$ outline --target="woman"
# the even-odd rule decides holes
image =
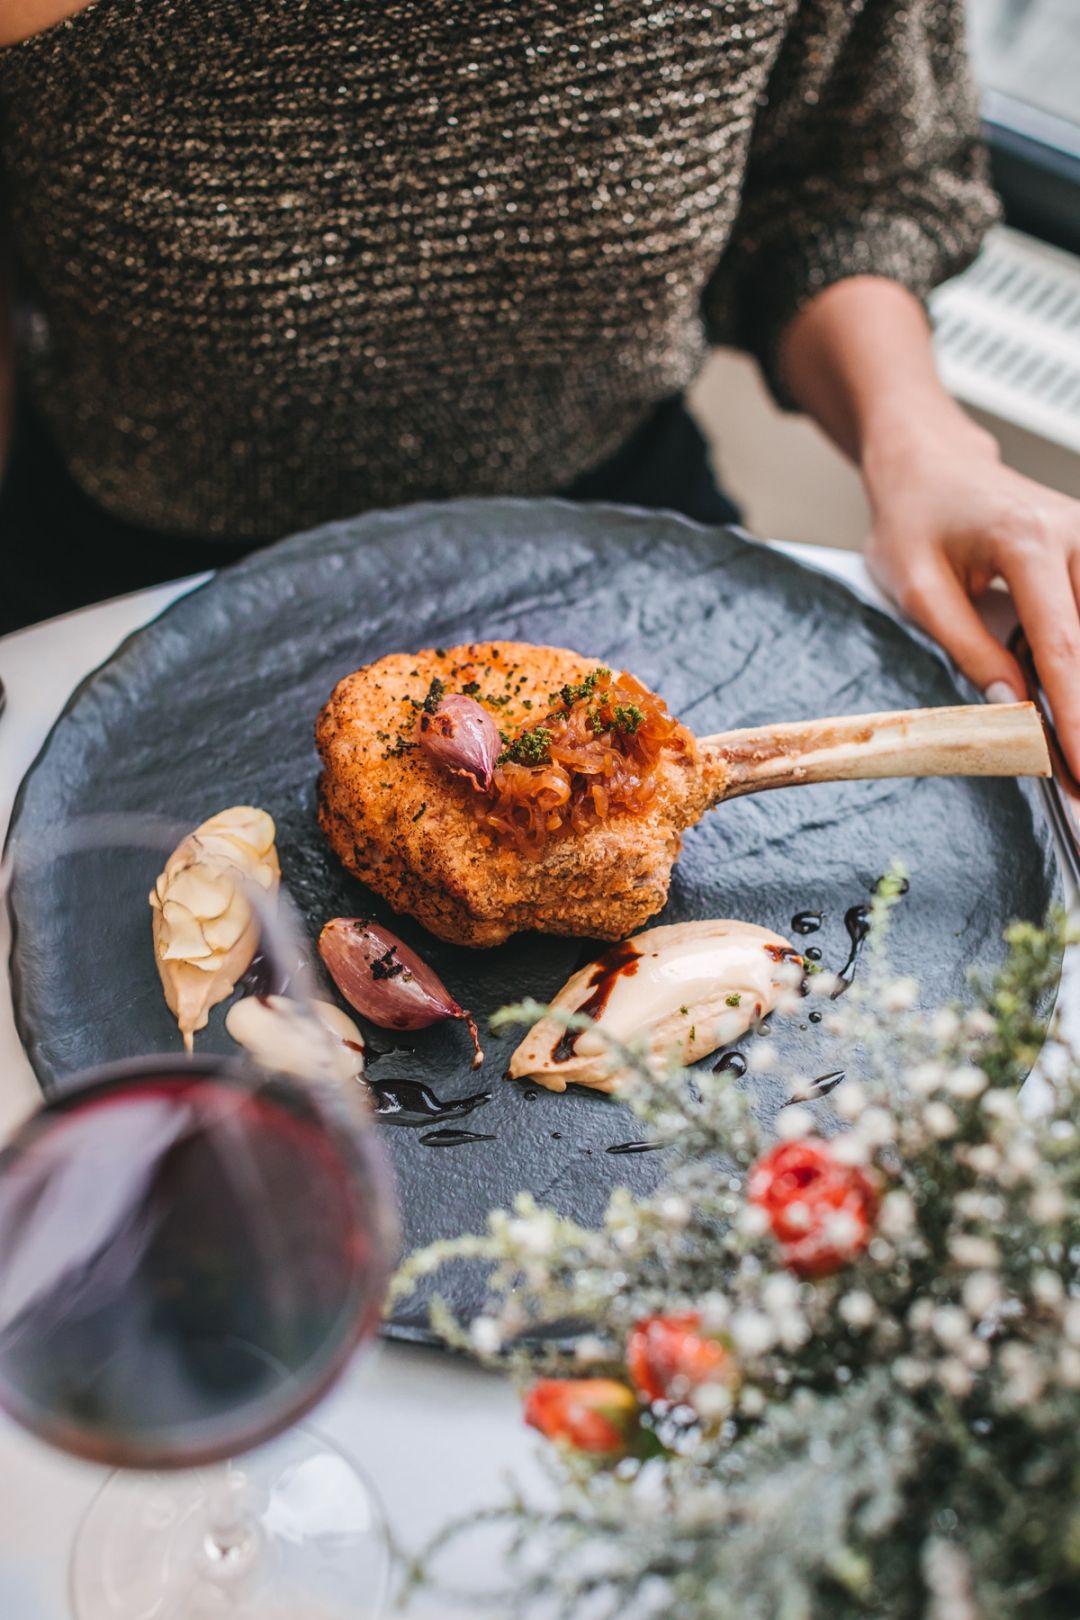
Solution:
[[[416,498],[505,491],[649,500],[715,519],[729,510],[708,480],[703,448],[678,402],[711,342],[736,342],[757,354],[780,399],[811,413],[862,469],[874,514],[868,561],[889,590],[992,698],[1020,690],[1015,663],[982,627],[969,598],[1000,573],[1015,595],[1075,769],[1080,770],[1080,506],[1002,467],[993,441],[966,418],[938,384],[921,299],[969,261],[993,218],[963,47],[961,0],[322,0],[9,0],[0,11],[0,152],[20,299],[20,414],[0,519],[7,622],[233,556],[252,545],[335,516]]]

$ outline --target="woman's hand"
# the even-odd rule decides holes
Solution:
[[[983,625],[971,601],[998,576],[1007,584],[1032,648],[1065,751],[1075,775],[1080,773],[1080,504],[1001,465],[996,442],[960,414],[934,412],[934,423],[909,426],[865,447],[863,472],[874,515],[866,559],[876,578],[905,611],[947,649],[963,671],[994,702],[1024,696],[1024,683],[1016,662]]]
[[[995,440],[971,421],[943,388],[936,372],[927,320],[915,298],[894,282],[856,276],[828,287],[805,306],[786,332],[779,360],[789,391],[861,469],[874,516],[866,557],[877,578],[907,613],[942,644],[972,681],[995,702],[1024,695],[1024,684],[1016,662],[983,626],[970,599],[999,576],[1007,583],[1030,642],[1072,772],[1080,774],[1080,504],[1003,467]]]

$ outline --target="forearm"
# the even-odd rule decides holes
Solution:
[[[996,455],[995,441],[975,425],[948,394],[937,375],[928,323],[920,302],[897,283],[874,277],[856,277],[835,283],[804,306],[785,333],[779,356],[784,383],[794,399],[859,467],[872,485],[876,464],[932,440],[960,438],[974,452]]]

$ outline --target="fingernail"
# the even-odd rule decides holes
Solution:
[[[998,680],[989,684],[984,692],[985,699],[992,704],[1008,704],[1020,701],[1019,696],[1007,682]]]

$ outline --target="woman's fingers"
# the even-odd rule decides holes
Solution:
[[[1075,551],[1071,561],[1064,548],[1044,546],[1016,551],[1001,559],[1001,571],[1010,589],[1053,714],[1058,736],[1074,775],[1080,773],[1080,615],[1076,582],[1077,564]]]
[[[935,552],[926,554],[912,565],[912,570],[895,595],[904,611],[939,642],[950,654],[966,676],[994,701],[1017,701],[1024,695],[1024,682],[1019,666],[1011,655],[983,624],[968,594],[943,555]]]

